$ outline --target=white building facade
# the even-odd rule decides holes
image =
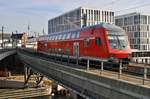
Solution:
[[[69,12],[63,14],[59,16],[49,20],[48,23],[48,33],[55,33],[59,32],[68,31],[79,29],[87,26],[90,26],[102,23],[102,22],[107,23],[114,24],[114,12],[110,11],[107,11],[99,9],[87,8],[81,7],[76,9],[75,9]]]
[[[115,17],[115,24],[121,27],[128,33],[130,44],[132,49],[137,49],[143,51],[150,51],[150,15],[142,14],[143,13],[138,13],[134,12],[136,13],[132,13],[119,16]]]

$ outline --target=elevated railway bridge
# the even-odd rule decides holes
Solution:
[[[46,53],[40,53],[33,50],[32,51],[20,49],[18,50],[5,51],[2,53],[0,53],[0,57],[4,58],[6,58],[2,56],[7,56],[9,52],[15,51],[18,55],[21,60],[25,65],[25,83],[26,85],[31,75],[31,70],[35,72],[39,73],[39,78],[37,82],[37,86],[41,81],[44,76],[55,81],[59,84],[76,93],[85,98],[96,99],[150,99],[150,80],[148,75],[147,72],[149,68],[148,64],[141,65],[140,68],[143,68],[143,75],[139,75],[131,73],[129,73],[126,71],[124,71],[121,62],[120,64],[118,72],[114,71],[105,70],[104,65],[105,61],[101,61],[101,64],[98,65],[98,67],[94,68],[90,66],[90,61],[91,60],[87,61],[86,66],[81,66],[77,64],[75,64],[71,63],[68,59],[66,62],[62,61],[63,59],[56,57],[59,55],[55,55]]]

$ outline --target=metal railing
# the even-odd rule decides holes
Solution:
[[[130,74],[127,70],[124,69],[123,61],[121,60],[119,60],[119,63],[118,72],[114,71],[107,70],[105,69],[105,65],[103,64],[107,63],[109,63],[104,60],[99,61],[100,63],[101,64],[96,65],[100,67],[100,71],[99,69],[96,70],[101,72],[99,72],[100,74],[100,76],[104,76],[106,72],[107,73],[108,71],[108,75],[110,72],[111,76],[114,75],[116,75],[114,76],[118,78],[116,79],[120,79],[122,80],[126,79],[123,77],[127,77],[133,79],[131,78],[135,79],[140,80],[140,84],[144,85],[148,84],[146,82],[150,83],[150,79],[148,77],[148,70],[150,67],[148,64],[143,64],[145,65],[140,67],[142,70],[143,68],[143,74],[137,75],[133,73],[134,74]],[[32,51],[28,51],[36,55],[38,53],[38,56],[39,54],[42,58],[44,55],[44,57],[52,59],[56,62],[62,63],[63,65],[64,61],[63,61],[65,57],[66,61],[65,63],[67,63],[67,65],[71,65],[71,59],[73,59],[73,57],[68,54],[68,55],[61,54],[59,53],[60,54],[56,53],[41,53]],[[87,73],[88,72],[92,69],[90,68],[94,68],[91,65],[90,61],[92,60],[88,59],[83,63],[82,64],[84,67],[86,66],[85,70],[86,69]],[[78,66],[82,65],[81,64],[80,59],[78,58],[77,57],[75,65]],[[137,66],[135,66],[132,68],[139,69],[139,67]],[[26,49],[25,51],[27,51]]]
[[[143,70],[143,74],[138,74],[138,76],[136,72],[134,75],[133,71],[131,75],[130,72],[131,71],[125,70],[124,71],[124,67],[121,59],[119,62],[118,72],[114,71],[110,72],[110,73],[115,75],[116,77],[117,75],[117,79],[123,79],[121,80],[125,79],[122,77],[127,77],[135,79],[141,80],[142,84],[141,82],[142,85],[146,85],[146,82],[148,82],[150,86],[150,80],[148,76],[148,68],[150,71],[150,67],[149,64],[141,64],[144,65],[140,67],[138,66],[129,66],[132,67],[136,69],[140,69]],[[101,61],[101,65],[99,65],[100,67],[100,76],[102,76],[107,72],[110,70],[105,70],[104,68],[105,66],[104,65],[105,61]],[[87,71],[90,71],[90,60],[87,60]]]

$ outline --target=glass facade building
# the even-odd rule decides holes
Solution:
[[[137,49],[145,51],[149,51],[150,49],[150,15],[148,15],[140,13],[131,13],[129,14],[118,16],[115,17],[115,24],[121,27],[128,33],[130,44],[132,49]]]
[[[88,8],[81,7],[76,9],[75,9],[69,12],[63,14],[59,16],[49,20],[48,23],[48,33],[56,33],[61,32],[74,30],[82,28],[88,26],[99,24],[103,22],[107,23],[114,24],[114,12],[110,11],[106,11],[98,9]]]

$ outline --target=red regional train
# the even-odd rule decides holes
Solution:
[[[128,60],[129,55],[131,54],[131,50],[129,44],[127,33],[124,30],[117,26],[112,24],[98,24],[100,25],[96,25],[80,29],[80,30],[65,32],[58,33],[45,35],[39,37],[38,40],[38,46],[37,50],[39,51],[51,53],[55,53],[59,54],[68,55],[75,59],[75,58],[82,59],[89,59],[89,58],[94,60],[96,59],[100,60],[104,59],[110,61],[121,59],[124,60]]]

